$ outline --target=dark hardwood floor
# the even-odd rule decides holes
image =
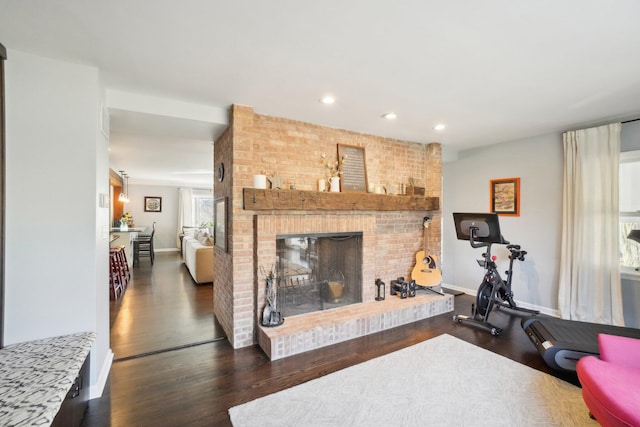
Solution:
[[[213,315],[213,284],[198,285],[194,283],[179,254],[173,253],[156,253],[153,267],[148,258],[143,258],[132,270],[132,278],[123,297],[115,301],[110,301],[110,344],[116,361],[122,359],[192,344],[223,338],[225,334]]]
[[[273,362],[256,346],[233,350],[227,339],[115,362],[103,397],[90,401],[83,426],[229,426],[228,408],[290,387],[446,333],[572,383],[577,384],[576,374],[555,372],[545,364],[520,327],[521,316],[508,314],[509,310],[497,310],[491,314],[491,321],[505,330],[500,337],[494,337],[486,332],[470,326],[454,323],[449,313],[383,332]],[[455,296],[455,313],[468,314],[475,298],[467,295]],[[172,274],[169,266],[160,266],[168,260],[158,257],[152,276],[161,270],[166,277]],[[419,369],[421,365],[428,364],[430,356],[425,354],[424,359],[411,361]],[[148,334],[162,336],[153,332],[153,324],[149,323]],[[487,375],[500,375],[500,372],[487,372]],[[517,381],[517,378],[505,378],[505,381]],[[143,275],[140,269],[138,278]]]

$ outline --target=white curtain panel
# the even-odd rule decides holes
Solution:
[[[619,196],[618,192],[620,137],[621,123],[563,133],[565,165],[564,176],[562,239],[559,292],[559,308],[561,316],[566,319],[624,326],[621,295],[619,247]]]
[[[179,188],[178,201],[178,217],[177,232],[176,239],[177,247],[180,248],[180,236],[179,236],[182,232],[182,226],[192,226],[192,216],[192,188]]]

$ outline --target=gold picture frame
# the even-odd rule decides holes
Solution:
[[[490,208],[492,213],[505,216],[520,216],[520,178],[503,178],[503,179],[490,180]]]

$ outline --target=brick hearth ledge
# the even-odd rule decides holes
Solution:
[[[320,311],[288,317],[281,326],[269,328],[258,326],[258,343],[271,360],[275,360],[400,326],[448,312],[452,312],[454,308],[454,297],[448,294],[441,296],[427,290],[419,290],[416,297],[403,299],[388,295],[384,301],[366,302],[328,310]]]

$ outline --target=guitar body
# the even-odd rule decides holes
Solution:
[[[416,261],[414,269],[412,271],[411,277],[419,286],[428,287],[440,285],[442,278],[441,272],[439,270],[436,263],[437,258],[431,255],[427,255],[426,251],[419,251],[416,255]]]
[[[424,233],[424,242],[425,250],[419,251],[416,255],[416,263],[411,275],[412,280],[419,286],[426,287],[440,286],[442,279],[441,273],[436,264],[437,258],[428,254],[427,247],[427,230],[431,221],[430,217],[425,217],[423,221]]]

